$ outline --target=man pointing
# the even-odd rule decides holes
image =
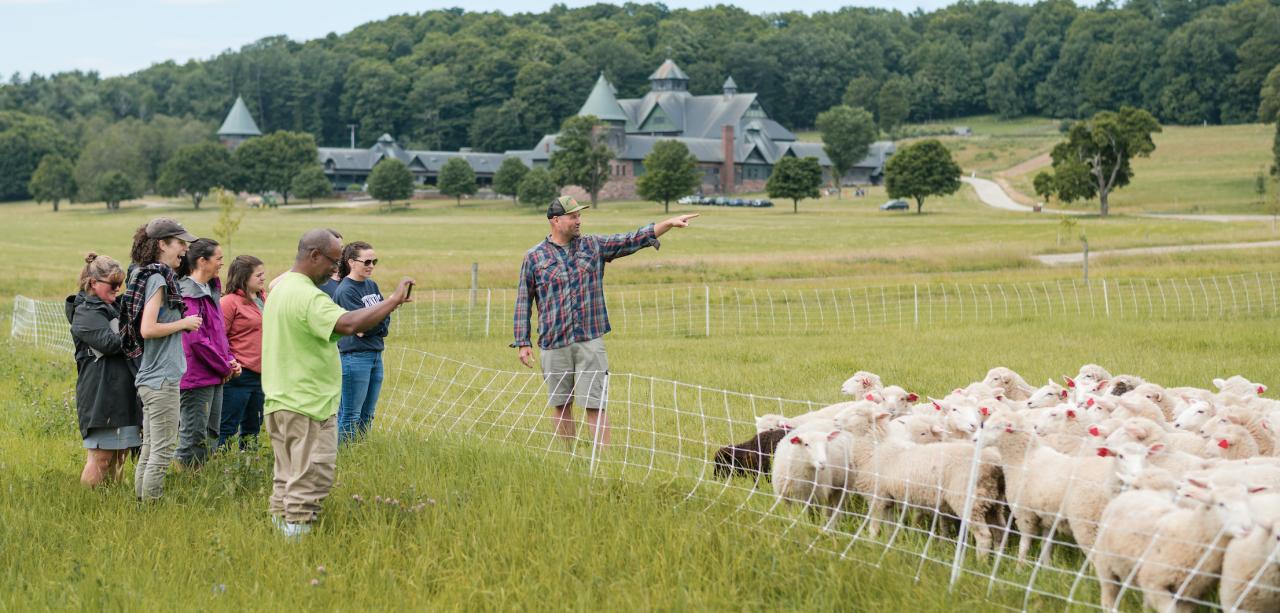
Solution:
[[[552,201],[546,210],[551,234],[526,253],[522,264],[515,307],[513,347],[518,348],[519,361],[527,367],[532,367],[532,349],[530,339],[530,305],[536,301],[539,310],[538,339],[542,372],[547,385],[557,435],[570,443],[576,436],[572,410],[575,395],[586,411],[593,441],[603,444],[609,443],[608,421],[602,411],[608,363],[602,336],[611,330],[603,293],[603,276],[605,263],[648,247],[660,248],[658,238],[673,228],[685,228],[698,214],[682,215],[640,228],[634,232],[610,235],[580,235],[581,215],[586,206],[580,205],[571,197],[563,196]]]

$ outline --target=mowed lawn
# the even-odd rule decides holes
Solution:
[[[1187,244],[1280,239],[1270,222],[1224,223],[1083,217],[1074,228],[1065,228],[1057,217],[995,211],[979,203],[967,185],[954,196],[926,200],[923,215],[875,210],[884,199],[883,189],[871,189],[866,197],[801,201],[796,215],[787,201],[765,210],[673,205],[671,213],[701,213],[692,228],[667,235],[659,252],[648,251],[609,265],[609,286],[689,284],[839,286],[967,280],[976,282],[1053,279],[1074,276],[1076,271],[1043,267],[1030,258],[1032,254],[1078,251],[1080,231],[1087,233],[1092,250]],[[388,213],[376,206],[354,209],[311,209],[304,206],[247,211],[240,227],[224,250],[225,260],[246,252],[264,259],[271,276],[290,266],[298,237],[306,228],[333,227],[350,239],[373,243],[382,262],[375,277],[387,287],[402,275],[412,275],[423,289],[460,289],[470,287],[472,263],[478,263],[481,288],[514,288],[522,253],[547,235],[543,211],[505,201],[469,201],[460,206],[434,199]],[[0,304],[7,304],[14,293],[55,300],[70,292],[86,251],[93,250],[126,261],[133,231],[150,218],[162,214],[177,217],[199,236],[211,235],[219,214],[206,208],[197,211],[177,200],[178,207],[160,208],[127,207],[111,213],[96,205],[64,205],[61,213],[33,203],[0,204],[6,230],[0,254],[14,271],[0,278]],[[1223,252],[1120,258],[1094,263],[1095,276],[1176,276],[1267,269],[1266,250],[1258,252]],[[584,216],[584,232],[624,232],[667,216],[659,204],[639,202],[605,202]]]

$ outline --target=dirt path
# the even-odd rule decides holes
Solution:
[[[1089,255],[1091,259],[1100,256],[1123,255],[1150,255],[1215,250],[1223,250],[1269,248],[1280,247],[1280,240],[1272,241],[1169,246],[1091,251]],[[1083,260],[1083,252],[1076,253],[1037,255],[1032,257],[1044,264],[1052,266],[1072,264],[1080,264]]]

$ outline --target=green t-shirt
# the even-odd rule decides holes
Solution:
[[[287,272],[271,292],[263,313],[262,363],[261,380],[265,396],[264,413],[269,414],[279,410],[289,410],[322,422],[337,413],[342,382],[341,364],[336,342],[342,336],[333,331],[338,320],[346,312],[308,278],[300,273]]]

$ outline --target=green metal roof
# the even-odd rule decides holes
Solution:
[[[242,98],[238,96],[234,104],[217,133],[220,136],[260,136],[261,133]]]
[[[588,98],[577,114],[580,116],[593,115],[603,121],[628,122],[628,116],[624,113],[615,96],[611,85],[602,72]]]

